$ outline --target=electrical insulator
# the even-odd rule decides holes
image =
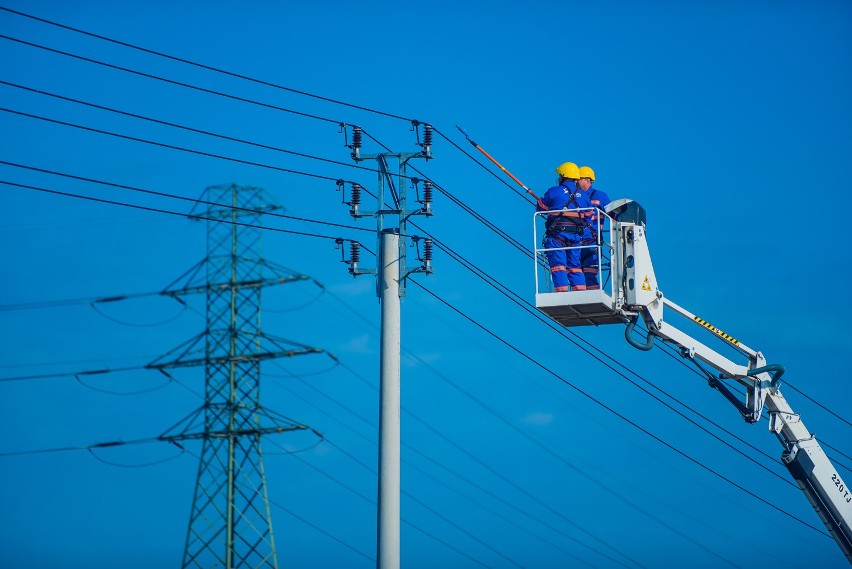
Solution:
[[[354,275],[358,268],[358,264],[360,260],[360,243],[354,241],[350,243],[350,267],[349,272]]]
[[[423,268],[425,272],[429,273],[432,272],[431,264],[433,253],[433,240],[430,238],[425,238],[424,241]]]
[[[427,155],[431,154],[431,148],[433,137],[433,129],[432,125],[424,124],[423,143],[424,150]]]
[[[352,151],[351,157],[357,161],[360,157],[360,149],[362,145],[362,131],[361,127],[357,126],[352,126],[352,143],[350,147]]]
[[[362,187],[357,183],[352,183],[352,193],[351,200],[349,203],[351,207],[350,214],[354,216],[358,212],[359,206],[361,202],[361,191]]]
[[[431,181],[424,181],[423,198],[422,202],[423,206],[423,210],[427,215],[431,215],[431,207],[433,196],[433,185]]]

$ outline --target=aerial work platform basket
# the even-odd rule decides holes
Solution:
[[[565,327],[624,323],[628,323],[630,312],[624,310],[626,300],[624,292],[639,289],[650,292],[652,284],[656,289],[656,282],[650,283],[647,276],[642,283],[620,282],[625,272],[618,270],[624,263],[632,264],[633,256],[623,259],[624,253],[616,245],[618,240],[615,229],[615,219],[632,222],[644,227],[645,217],[644,209],[631,200],[623,199],[612,202],[605,213],[595,208],[579,209],[594,221],[590,224],[595,237],[588,242],[582,242],[573,246],[550,248],[544,246],[544,221],[548,215],[559,212],[536,212],[534,216],[536,307]],[[599,289],[573,290],[566,292],[554,292],[547,255],[554,250],[579,250],[582,257],[594,257],[596,252],[597,263],[592,265],[597,269]]]

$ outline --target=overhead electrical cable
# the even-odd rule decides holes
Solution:
[[[340,125],[347,124],[336,120],[291,109],[217,91],[152,74],[112,64],[95,59],[52,48],[36,43],[0,34],[0,38],[60,55],[143,77],[217,96],[266,108]]]
[[[76,180],[145,194],[188,202],[194,204],[200,204],[232,211],[256,214],[261,216],[278,218],[342,228],[365,232],[375,232],[372,229],[356,226],[283,214],[273,211],[267,211],[214,202],[198,198],[193,198],[121,184],[51,170],[7,161],[0,159],[0,165],[5,165],[53,175]],[[186,214],[187,217],[197,217],[194,215]]]
[[[659,401],[673,411],[700,428],[727,446],[747,459],[753,462],[762,468],[763,468],[784,482],[784,483],[796,487],[787,478],[775,472],[742,451],[708,430],[699,423],[693,420],[660,399],[628,378],[623,374],[619,373],[615,369],[608,365],[599,358],[595,357],[599,361],[626,379],[638,388]],[[477,214],[476,214],[467,206],[461,204],[460,200],[456,200],[449,192],[444,191],[443,193],[452,199],[456,203],[472,214],[479,220],[488,226],[492,224]],[[745,441],[734,435],[716,423],[712,423],[718,428],[733,436],[745,444],[754,448],[754,447]],[[643,378],[639,374],[628,369],[632,373],[654,388],[660,390],[653,383]],[[531,255],[531,253],[521,245],[519,243],[515,242],[517,248],[525,252],[525,254]],[[659,390],[667,396],[677,401],[682,405],[688,408],[690,408],[684,404],[663,391]],[[605,354],[603,356],[623,367],[625,367],[619,362],[617,362],[612,358]],[[513,240],[503,232],[501,236],[511,243]],[[370,135],[372,139],[387,150],[387,147]],[[412,222],[413,226],[422,231],[422,228],[421,228]],[[538,317],[543,318],[535,310],[534,314]],[[413,170],[420,173],[417,169],[412,167]],[[425,234],[431,236],[429,233],[424,231]],[[560,331],[561,334],[565,335],[565,332]],[[773,458],[773,464],[777,464],[776,463]],[[574,344],[580,347],[575,341]],[[498,236],[502,233],[498,231]],[[547,324],[552,326],[552,322]],[[587,350],[583,350],[590,354]],[[813,527],[806,523],[809,527]],[[603,352],[598,349],[597,351]],[[432,235],[434,243],[434,237]]]
[[[421,358],[407,350],[403,349],[409,356],[468,398],[472,400],[489,413],[532,442],[574,470],[579,472],[594,483],[598,483],[595,479],[584,472],[575,465],[566,461],[562,455],[554,453],[553,449],[543,444],[520,429],[513,423],[484,403],[468,391],[462,388]],[[584,533],[588,533],[584,528],[565,516],[494,469],[489,465],[438,431],[428,423],[409,411],[404,410],[409,415],[446,442],[469,457],[497,477],[516,489],[528,499],[539,504],[549,511],[575,527]],[[673,532],[714,555],[716,554],[691,538],[647,511],[632,503],[616,491],[615,495],[642,513]],[[372,389],[378,389],[359,374],[347,366],[341,365]],[[629,560],[636,561],[605,542],[604,545],[611,548]],[[594,540],[601,541],[595,535],[589,534]],[[619,561],[606,556],[610,560],[620,564]],[[722,560],[731,563],[726,558]],[[341,303],[347,306],[340,298]],[[319,391],[314,387],[310,387],[314,390]],[[611,492],[611,488],[606,489]]]
[[[436,127],[432,124],[433,131],[440,135],[445,140],[477,164],[496,179],[505,185],[520,197],[528,204],[532,203],[527,199],[526,195],[518,190],[512,185],[477,159],[466,150],[460,146],[454,141],[448,137]]]
[[[509,289],[490,276],[479,270],[471,263],[459,255],[441,241],[430,235],[436,247],[446,252],[453,259],[532,316],[536,318],[612,371],[672,411],[744,457],[772,474],[788,485],[796,487],[789,479],[775,472],[706,428],[699,422],[689,417],[685,414],[632,380],[604,359],[622,367],[648,385],[693,413],[744,444],[772,459],[775,465],[774,458],[763,452],[681,401],[662,390],[636,372],[631,370],[607,355],[596,355],[591,351],[597,351],[594,347],[588,348],[581,345],[577,339],[567,334],[563,327],[557,325],[543,316],[526,301],[517,296]]]
[[[613,550],[632,562],[641,567],[634,559],[620,551],[610,543],[599,538],[566,516],[500,473],[459,445],[438,432],[427,422],[411,411],[404,409],[405,413],[413,418],[470,458],[484,467],[497,477],[522,493],[525,498],[537,503],[581,532],[603,544],[605,548]],[[492,498],[501,502],[522,515],[526,516],[568,539],[619,565],[623,563],[590,544],[543,521],[540,517],[534,516],[527,511],[509,503],[502,498],[448,468],[443,464],[408,444],[402,443],[405,448],[415,453],[478,489]],[[377,427],[368,420],[337,401],[313,385],[305,384],[310,389],[324,398],[341,407],[369,426]],[[341,363],[342,367],[374,391],[378,391],[376,387],[372,385],[360,374],[345,363]],[[432,368],[427,366],[434,373],[438,373]]]
[[[340,178],[321,175],[241,159],[183,147],[114,132],[59,120],[2,107],[0,107],[0,111],[25,117],[95,133],[169,149],[212,158],[288,173],[300,175],[337,182]],[[379,171],[361,167],[374,173]],[[340,163],[351,167],[352,165]]]
[[[541,524],[545,528],[579,544],[588,547],[588,545],[569,534],[549,524],[538,517],[531,514],[525,509],[515,506],[499,495],[486,489],[479,484],[451,469],[440,461],[433,458],[414,447],[403,442],[402,445],[407,451],[411,451],[437,467],[445,471],[498,502],[503,504],[522,516],[528,517],[530,521]],[[414,463],[403,458],[402,463],[429,478],[506,523],[582,563],[587,563],[566,549],[520,523],[475,499],[470,495],[439,479]],[[339,418],[309,401],[292,390],[279,385],[278,387],[287,391],[288,396],[299,400],[328,417],[332,420],[344,426],[348,430],[375,447],[377,441],[345,423]],[[376,430],[379,426],[308,382],[304,385],[322,397],[350,414],[372,429]],[[360,378],[353,370],[344,364],[347,370]]]
[[[446,523],[475,541],[487,549],[491,551],[517,567],[524,567],[518,563],[481,539],[457,523],[453,521],[406,490],[401,490],[401,494],[413,501]],[[334,443],[330,443],[333,447],[372,474],[378,476],[377,470],[365,463],[360,459]]]
[[[259,226],[231,220],[219,219],[196,214],[188,215],[184,213],[110,200],[44,188],[23,184],[0,180],[0,184],[3,184],[24,189],[87,200],[102,203],[153,212],[167,214],[182,217],[210,221],[260,229],[271,231],[337,241],[339,237],[264,226]]]
[[[312,464],[305,459],[298,456],[293,456],[298,460],[314,471],[322,475],[372,505],[377,505],[377,501],[355,489],[350,485],[333,476],[322,469]],[[441,514],[435,511],[430,508],[431,511],[446,522],[467,535],[491,551],[520,567],[517,563],[505,556],[493,547],[462,528]],[[407,521],[405,518],[400,518],[402,522],[408,523],[428,536],[458,553],[484,567],[489,566],[456,548],[439,539],[431,533],[424,530]],[[378,474],[353,455],[327,439],[326,442],[345,456],[365,468],[373,474]],[[403,491],[411,499],[411,495]]]
[[[830,537],[827,533],[788,512],[733,480],[704,464],[687,453],[679,449],[646,429],[561,376],[498,335],[440,297],[415,280],[411,280],[411,282],[472,324],[549,374],[624,421],[636,428],[649,437],[655,440],[694,464],[727,482],[761,502],[821,534]]]
[[[791,389],[822,409],[849,426],[852,426],[852,422],[848,419],[842,416],[825,406],[806,394],[802,391],[791,384],[785,378],[784,384]]]
[[[505,181],[500,178],[497,174],[492,171],[486,166],[478,161],[478,160],[468,153],[461,148],[445,135],[436,127],[433,124],[433,130],[436,132],[455,147],[462,151],[467,157],[475,162],[488,172],[502,181],[504,185],[505,185],[523,197],[526,197],[519,192],[512,186]],[[793,389],[807,398],[814,403],[821,407],[828,412],[834,416],[838,418],[847,424],[852,425],[848,420],[842,417],[838,414],[819,403],[791,385],[785,381],[785,383]],[[677,358],[683,365],[692,371],[696,373],[701,377],[705,376],[693,368],[692,368],[681,358]],[[571,333],[576,337],[585,343],[589,345],[588,342],[583,339],[578,335]],[[601,351],[602,354],[609,359],[612,359],[607,355]],[[620,362],[616,362],[623,367],[625,367]],[[634,370],[627,370],[635,374]],[[663,345],[667,345],[665,342]],[[637,376],[641,378],[637,373]],[[752,448],[755,448],[751,444]]]
[[[399,118],[404,118],[402,117],[396,117]]]
[[[49,448],[20,451],[14,451],[0,452],[0,457],[13,456],[19,456],[63,452],[84,450],[88,451],[94,449],[155,443],[164,441],[157,437],[151,437],[147,438],[126,441],[120,440],[116,440],[85,445]]]
[[[18,84],[0,80],[0,85],[4,85],[77,104],[153,123],[203,135],[273,151],[347,167],[379,174],[378,170],[363,166],[308,154],[279,147],[259,143],[226,135],[158,119],[69,97],[34,88],[28,87]]]
[[[411,122],[417,122],[412,119],[378,110],[318,95],[288,87],[275,83],[255,78],[242,74],[207,65],[183,58],[146,48],[133,44],[63,24],[5,7],[0,7],[1,10],[54,26],[143,52],[190,65],[196,67],[263,85],[328,102],[388,117]]]

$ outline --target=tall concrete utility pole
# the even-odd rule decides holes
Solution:
[[[375,160],[378,167],[377,207],[376,211],[360,211],[361,187],[353,183],[350,205],[352,217],[375,217],[377,221],[378,252],[376,269],[359,268],[360,251],[358,243],[352,243],[350,271],[353,275],[375,274],[377,278],[377,291],[381,304],[380,397],[377,562],[378,569],[399,569],[400,563],[400,394],[401,299],[405,294],[405,278],[413,272],[431,273],[432,239],[425,239],[423,256],[417,259],[422,262],[413,269],[407,269],[407,252],[409,239],[419,246],[420,238],[407,235],[407,219],[415,215],[431,216],[432,183],[423,180],[423,195],[419,195],[419,180],[406,177],[406,165],[413,158],[431,159],[432,125],[423,125],[423,142],[419,141],[420,123],[415,123],[414,127],[422,150],[414,153],[384,153],[365,155],[360,154],[362,132],[359,127],[352,127],[352,158],[356,160]],[[407,208],[407,190],[410,183],[417,192],[420,207],[412,210]],[[390,172],[389,159],[398,161],[398,173],[394,175]],[[396,217],[396,227],[386,228],[387,216]],[[385,194],[386,185],[391,194],[392,206],[386,207]]]
[[[262,332],[260,322],[261,290],[264,286],[307,279],[263,260],[260,253],[262,213],[279,208],[269,204],[261,188],[225,185],[206,188],[205,201],[223,206],[208,206],[196,215],[207,219],[207,258],[178,280],[186,279],[177,293],[206,292],[206,331],[148,365],[164,372],[170,368],[205,365],[205,399],[203,405],[160,437],[178,444],[182,441],[201,439],[202,447],[182,564],[183,568],[277,568],[278,564],[269,503],[261,443],[262,435],[308,429],[262,407],[260,396],[260,362],[272,358],[321,352],[314,348],[294,344]]]

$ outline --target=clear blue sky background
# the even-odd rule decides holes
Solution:
[[[788,387],[786,395],[852,482],[852,401],[843,357],[848,351],[850,259],[844,216],[850,206],[852,5],[842,2],[374,2],[6,2],[2,5],[86,30],[300,90],[432,123],[460,146],[457,123],[537,192],[552,184],[554,166],[569,159],[595,167],[600,189],[645,205],[658,281],[666,295],[787,368],[792,385],[843,418],[845,422]],[[846,567],[835,542],[806,525],[823,526],[777,460],[782,449],[763,422],[750,426],[699,377],[660,350],[642,354],[624,343],[622,326],[578,330],[576,334],[641,375],[630,380],[676,397],[672,405],[745,454],[746,458],[679,416],[527,314],[440,251],[433,275],[418,282],[574,385],[689,456],[690,462],[512,351],[413,285],[403,304],[403,443],[402,558],[404,567],[495,567],[634,566]],[[376,465],[378,306],[370,277],[350,278],[332,241],[265,231],[264,257],[322,281],[328,294],[307,283],[264,290],[263,325],[268,332],[335,353],[346,368],[322,356],[264,365],[264,405],[323,432],[329,444],[299,434],[267,438],[265,462],[280,561],[283,567],[371,567],[375,553],[375,475],[353,460]],[[130,568],[180,565],[200,448],[189,444],[187,454],[162,444],[0,457],[0,549],[5,567]],[[182,218],[42,193],[0,185],[4,222],[0,228],[1,305],[159,291],[205,255],[205,226]],[[261,185],[294,216],[353,224],[332,182],[146,145],[0,111],[0,160],[189,197],[211,184]],[[3,81],[276,147],[345,162],[349,155],[336,125],[182,88],[0,38]],[[177,371],[179,384],[145,371],[0,383],[0,451],[7,453],[156,437],[201,404],[202,369]],[[203,297],[193,297],[187,310],[169,299],[147,298],[98,306],[104,317],[85,304],[0,312],[0,375],[7,377],[143,365],[203,330]],[[361,126],[396,151],[415,149],[409,123],[201,70],[3,12],[1,34],[186,83]],[[185,132],[0,85],[3,108],[283,168],[377,184],[368,172]],[[432,161],[418,166],[454,195],[531,249],[532,206],[439,136]],[[421,222],[452,248],[525,299],[534,299],[533,262],[439,194],[433,218]],[[0,165],[0,180],[183,212],[188,204]],[[372,234],[272,218],[267,226],[373,241]],[[719,476],[732,480],[778,508],[755,499]]]

